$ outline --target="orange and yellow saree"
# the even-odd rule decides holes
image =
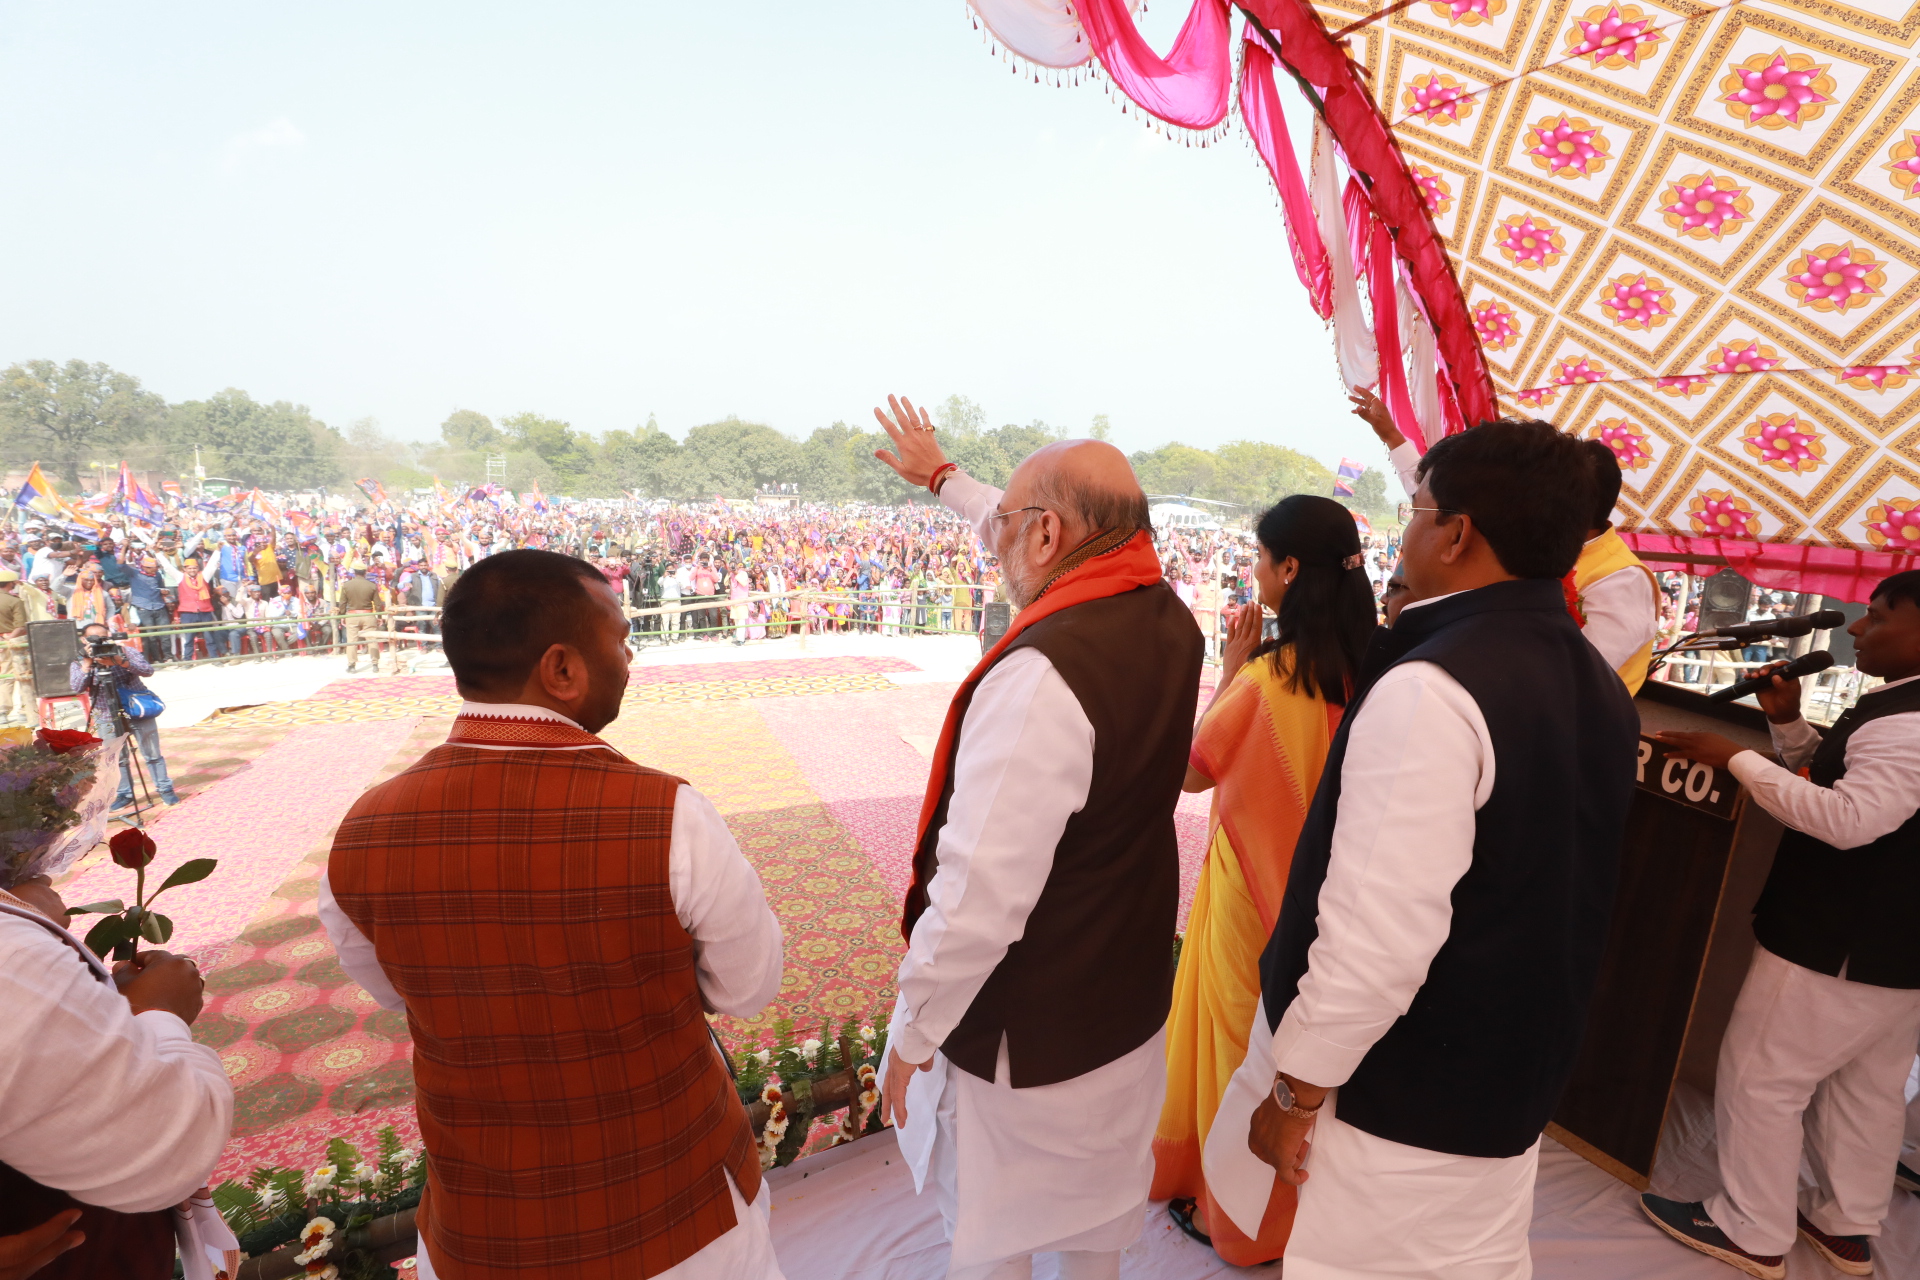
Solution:
[[[1257,1237],[1249,1239],[1216,1207],[1204,1181],[1200,1153],[1228,1082],[1243,1060],[1260,990],[1258,962],[1277,919],[1295,844],[1344,708],[1288,688],[1284,671],[1263,655],[1246,664],[1203,718],[1196,732],[1189,762],[1214,782],[1208,854],[1198,882],[1181,952],[1167,1029],[1167,1095],[1153,1146],[1156,1163],[1151,1199],[1192,1198],[1221,1259],[1241,1267],[1277,1259],[1283,1254],[1295,1212],[1295,1189],[1277,1181]]]

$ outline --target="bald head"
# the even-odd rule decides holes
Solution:
[[[1001,507],[1009,510],[1028,505],[1042,506],[1058,513],[1072,542],[1105,530],[1149,528],[1150,518],[1146,498],[1124,453],[1109,443],[1093,440],[1069,440],[1049,444],[1034,452],[1012,472]]]

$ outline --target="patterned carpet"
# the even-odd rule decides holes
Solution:
[[[414,1139],[409,1038],[403,1017],[382,1011],[342,974],[313,910],[333,828],[360,790],[404,769],[445,738],[457,700],[445,675],[340,680],[302,701],[241,709],[164,738],[185,805],[158,815],[152,828],[166,866],[192,856],[221,856],[223,869],[208,881],[169,893],[181,941],[210,962],[207,1008],[193,1034],[220,1051],[237,1091],[235,1134],[215,1178],[242,1175],[260,1162],[311,1165],[333,1135],[363,1144],[385,1123]],[[849,1016],[864,1021],[891,1004],[893,975],[903,949],[896,925],[928,757],[953,686],[892,683],[886,673],[914,671],[911,664],[887,658],[823,658],[636,668],[621,717],[602,735],[631,759],[683,776],[716,804],[759,874],[785,933],[787,966],[781,996],[752,1020],[721,1019],[718,1029],[731,1048],[753,1048],[770,1040],[776,1019],[792,1018],[802,1039]],[[1184,889],[1190,894],[1205,830],[1205,797],[1187,797],[1180,816]],[[101,885],[124,894],[127,873],[99,863],[81,868],[64,889]]]

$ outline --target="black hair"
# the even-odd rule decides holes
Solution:
[[[576,643],[594,620],[595,602],[588,584],[607,585],[604,575],[586,561],[544,550],[518,549],[487,556],[462,575],[447,594],[441,622],[443,647],[459,689],[481,692],[512,692],[522,688],[543,654],[555,643]]]
[[[1622,485],[1622,475],[1617,456],[1609,446],[1597,439],[1588,439],[1582,443],[1590,463],[1593,491],[1588,528],[1588,532],[1607,528],[1611,523]]]
[[[1277,674],[1285,675],[1289,689],[1344,706],[1356,680],[1360,664],[1377,622],[1376,606],[1363,564],[1359,534],[1350,510],[1326,497],[1293,494],[1266,511],[1257,521],[1256,536],[1276,566],[1290,556],[1299,560],[1299,569],[1278,610],[1278,634],[1255,649],[1255,657],[1268,654]],[[1283,666],[1283,649],[1291,662]]]
[[[1588,536],[1593,500],[1593,469],[1582,441],[1540,421],[1498,420],[1440,439],[1423,455],[1417,473],[1442,512],[1434,518],[1443,524],[1455,514],[1468,514],[1505,571],[1521,579],[1561,578],[1572,569]]]
[[[1872,591],[1870,599],[1887,598],[1890,604],[1904,600],[1920,608],[1920,570],[1909,570],[1891,575],[1880,582]]]

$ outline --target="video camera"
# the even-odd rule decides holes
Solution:
[[[97,659],[107,659],[124,657],[122,646],[109,636],[98,637],[81,636],[90,657]]]

